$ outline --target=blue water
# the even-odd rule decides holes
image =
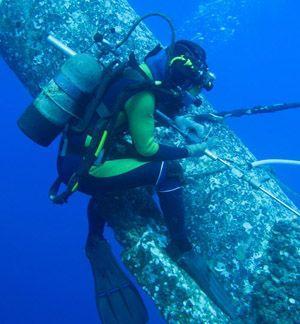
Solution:
[[[3,61],[0,61],[0,98],[1,116],[0,120],[2,189],[0,193],[0,246],[0,324],[41,324],[66,324],[97,323],[92,277],[83,250],[87,228],[85,216],[87,198],[76,194],[70,205],[62,207],[54,206],[48,202],[47,190],[56,173],[55,168],[56,146],[44,150],[30,142],[16,127],[16,119],[32,99]],[[181,37],[192,38],[200,41],[207,50],[210,67],[218,76],[216,88],[208,96],[210,100],[219,110],[290,101],[300,101],[300,63],[300,21],[298,17],[300,10],[300,4],[297,0],[233,1],[190,1],[176,0],[171,2],[131,0],[132,4],[141,15],[150,11],[162,11],[173,18]],[[298,124],[300,117],[300,109],[273,114],[232,120],[228,122],[258,158],[281,158],[300,159]],[[300,192],[300,168],[279,166],[274,169],[281,180],[295,191]],[[163,43],[167,43],[169,36],[167,29],[165,33],[160,32],[165,25],[155,19],[148,23],[150,27]],[[152,323],[159,323],[159,314],[147,299]],[[112,240],[110,231],[107,236]],[[300,206],[300,200],[294,199]],[[118,250],[114,242],[114,250]]]

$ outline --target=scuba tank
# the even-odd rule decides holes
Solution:
[[[42,91],[34,101],[25,111],[18,120],[18,125],[22,132],[36,143],[47,148],[70,122],[79,122],[84,118],[86,111],[86,106],[92,98],[94,92],[101,80],[103,69],[93,56],[86,54],[76,54],[68,59],[62,66],[60,71],[49,83]]]
[[[18,125],[22,132],[36,143],[46,147],[50,145],[54,140],[66,127],[71,125],[72,130],[76,132],[81,132],[87,127],[96,104],[90,103],[95,95],[100,99],[105,87],[103,80],[103,75],[113,67],[116,62],[110,66],[105,70],[93,55],[83,54],[78,54],[50,34],[47,39],[49,42],[70,57],[65,63],[56,77],[53,78],[34,101],[21,116],[18,121]],[[97,32],[94,36],[94,42],[89,48],[96,44],[105,45],[103,50],[99,54],[99,58],[109,54],[117,55],[117,51],[121,46],[125,44],[134,31],[145,19],[155,16],[162,18],[167,22],[171,30],[172,36],[170,48],[172,53],[174,47],[176,35],[174,27],[171,20],[165,15],[158,13],[150,13],[140,18],[133,24],[123,40],[114,45],[109,43],[102,34]],[[96,88],[102,88],[98,92]],[[106,84],[110,81],[106,79]]]

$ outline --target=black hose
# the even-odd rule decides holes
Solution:
[[[203,114],[199,114],[192,116],[195,121],[198,122],[210,121],[211,122],[222,122],[226,118],[236,117],[249,116],[257,114],[273,113],[290,109],[296,109],[296,108],[300,109],[300,102],[296,102],[294,103],[288,103],[269,105],[260,106],[256,106],[252,108],[246,108],[227,111],[216,112]]]
[[[150,17],[159,17],[165,20],[168,24],[170,28],[171,32],[171,42],[170,46],[171,52],[173,51],[175,44],[176,38],[176,34],[174,26],[172,20],[167,16],[163,14],[159,13],[150,13],[148,14],[147,14],[138,19],[132,26],[129,31],[124,38],[124,39],[114,48],[117,49],[126,43],[127,41],[138,26],[141,22]]]
[[[216,114],[223,117],[240,117],[245,115],[249,115],[266,113],[270,113],[291,109],[296,108],[300,108],[300,102],[295,102],[297,103],[287,103],[271,105],[267,105],[257,106],[252,108],[240,109],[230,111],[220,112]]]

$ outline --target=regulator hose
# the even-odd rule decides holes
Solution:
[[[151,17],[159,17],[166,21],[168,24],[170,28],[171,32],[171,42],[170,47],[172,52],[175,45],[176,39],[176,33],[172,20],[167,16],[161,13],[155,12],[154,13],[150,13],[143,16],[138,19],[132,26],[122,41],[121,41],[116,45],[115,49],[117,49],[119,48],[126,43],[132,34],[139,25],[142,22],[147,19]]]

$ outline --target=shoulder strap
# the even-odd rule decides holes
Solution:
[[[87,175],[92,165],[98,165],[104,163],[107,156],[107,151],[110,145],[112,137],[112,134],[116,124],[117,118],[123,103],[126,98],[127,93],[122,93],[118,98],[113,110],[113,114],[107,118],[98,118],[94,124],[90,126],[91,140],[83,157],[80,165],[78,169],[71,177],[65,189],[62,193],[58,193],[63,182],[59,176],[51,187],[49,192],[49,196],[52,201],[57,204],[62,204],[66,203],[71,195],[79,189],[81,178]]]
[[[123,72],[126,67],[127,63],[119,64],[119,61],[113,61],[109,66],[105,68],[102,77],[96,90],[92,100],[86,108],[86,112],[82,120],[78,121],[70,126],[71,130],[76,133],[82,133],[86,131],[93,117],[101,103],[104,94],[108,86],[112,79],[123,73]]]

